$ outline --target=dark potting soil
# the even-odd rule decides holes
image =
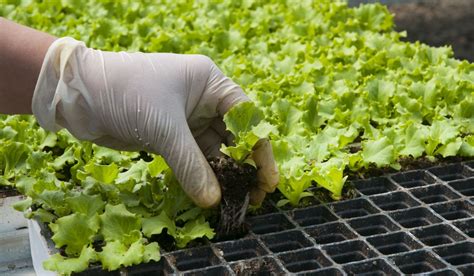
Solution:
[[[249,194],[251,186],[256,185],[257,179],[256,169],[252,166],[248,164],[239,164],[229,157],[214,157],[208,160],[211,167],[216,175],[221,187],[222,195],[220,206],[220,213],[216,228],[216,239],[220,240],[229,239],[235,239],[244,236],[248,231],[247,226],[244,224],[245,216],[249,203]]]
[[[395,14],[394,19],[397,31],[407,31],[407,37],[405,40],[413,42],[419,41],[432,46],[440,46],[451,45],[453,49],[455,58],[474,62],[474,1],[470,0],[433,0],[429,1],[419,1],[416,3],[402,3],[389,5],[390,11]]]
[[[165,229],[162,233],[154,235],[149,239],[149,242],[156,242],[160,245],[160,250],[164,250],[166,252],[170,252],[181,249],[177,245],[175,240],[173,236],[169,235]],[[208,244],[209,240],[206,238],[198,238],[191,241],[187,244],[185,248],[187,249],[196,247],[200,247]]]
[[[14,196],[20,195],[20,194],[14,187],[8,186],[1,186],[0,184],[0,198],[2,198]]]

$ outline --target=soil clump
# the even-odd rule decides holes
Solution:
[[[234,239],[239,238],[248,233],[248,226],[244,223],[245,219],[245,215],[249,204],[249,193],[252,186],[257,184],[257,169],[249,164],[239,164],[229,157],[224,156],[222,157],[214,157],[208,160],[210,165],[214,172],[220,184],[222,193],[222,197],[220,205],[220,209],[219,220],[216,227],[216,240]]]

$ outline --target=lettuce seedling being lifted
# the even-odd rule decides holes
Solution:
[[[236,105],[226,114],[224,118],[227,128],[234,136],[234,146],[230,146],[222,145],[221,151],[228,156],[210,158],[209,162],[216,175],[221,187],[222,193],[222,198],[220,206],[220,216],[216,231],[218,239],[222,239],[235,238],[244,235],[247,231],[246,225],[244,225],[245,214],[249,205],[249,195],[251,187],[257,185],[257,168],[251,157],[252,150],[256,143],[261,139],[266,139],[271,132],[272,128],[264,129],[269,124],[264,122],[263,117],[263,113],[251,102],[245,102]]]

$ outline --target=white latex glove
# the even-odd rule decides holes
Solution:
[[[229,142],[230,138],[221,117],[236,103],[249,100],[240,87],[224,75],[208,57],[200,55],[184,55],[161,53],[145,53],[105,52],[88,48],[82,42],[69,38],[62,38],[55,41],[48,49],[33,96],[32,109],[41,126],[50,131],[57,131],[63,127],[68,129],[75,137],[119,150],[144,150],[162,155],[173,170],[185,192],[200,207],[211,207],[217,205],[221,198],[220,187],[214,174],[205,157],[219,155],[220,143]],[[266,192],[273,192],[278,182],[278,173],[269,141],[261,141],[255,148],[253,156],[258,168],[259,185],[251,190],[251,203],[258,204],[263,200]]]

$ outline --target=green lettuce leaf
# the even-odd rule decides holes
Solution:
[[[112,205],[108,204],[105,208],[105,212],[100,216],[101,227],[100,231],[106,241],[118,241],[122,242],[126,244],[130,243],[133,238],[133,232],[141,230],[141,221],[140,217],[133,213],[129,212],[126,208],[124,204]]]
[[[66,246],[66,253],[70,255],[75,255],[80,253],[85,245],[91,244],[100,227],[99,222],[99,216],[97,215],[90,216],[80,213],[75,213],[70,215],[61,217],[53,223],[49,224],[49,226],[53,233],[52,239],[55,243],[56,247]]]
[[[96,252],[93,248],[88,246],[84,246],[79,255],[79,257],[69,257],[67,258],[62,256],[58,253],[54,254],[52,257],[45,261],[43,263],[44,268],[48,270],[55,271],[64,275],[70,275],[75,272],[81,272],[87,269],[90,263],[97,259]]]

